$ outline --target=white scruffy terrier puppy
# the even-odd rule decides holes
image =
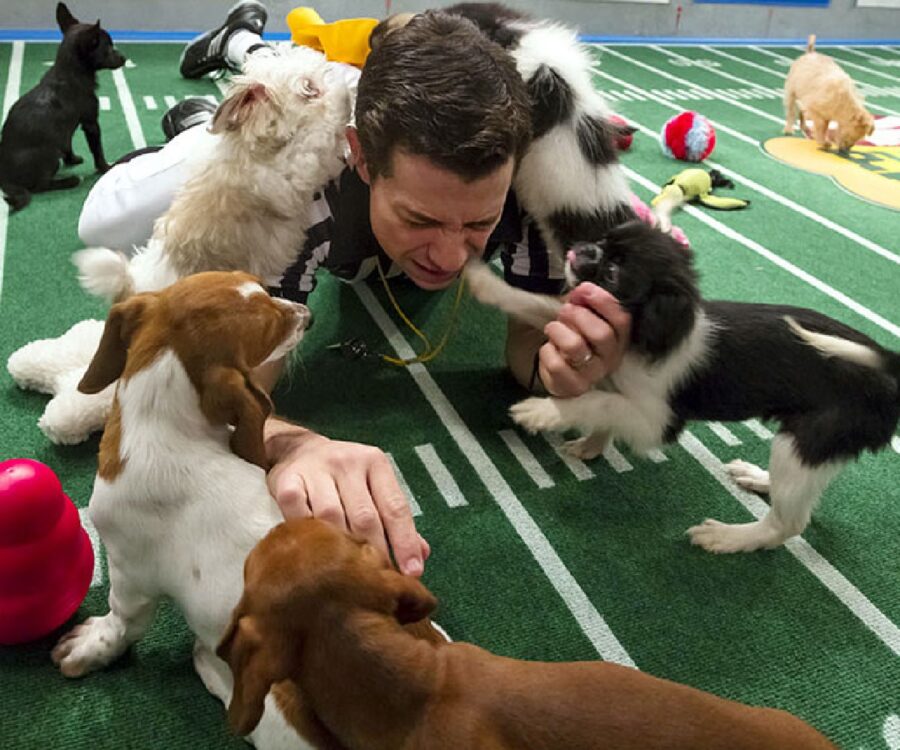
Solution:
[[[80,271],[79,280],[87,292],[118,300],[136,292],[159,290],[186,275],[209,270],[243,270],[274,283],[291,264],[303,244],[314,194],[344,169],[345,129],[351,117],[351,92],[339,76],[329,75],[325,56],[307,48],[279,49],[272,55],[250,57],[213,117],[209,130],[220,137],[211,156],[178,191],[168,212],[156,221],[152,239],[130,259],[107,248],[88,248],[72,256]]]

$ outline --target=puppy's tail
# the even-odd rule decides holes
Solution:
[[[807,45],[806,49],[807,53],[811,53],[815,51],[815,47],[816,35],[812,34],[808,37]]]
[[[78,279],[83,289],[93,295],[105,298],[110,301],[123,299],[134,293],[134,284],[129,272],[128,259],[121,253],[105,248],[87,248],[73,254],[72,260],[79,270]]]
[[[815,348],[825,357],[836,357],[860,365],[878,370],[886,370],[896,377],[900,374],[900,357],[895,361],[891,362],[880,353],[868,346],[835,336],[813,332],[803,328],[792,316],[785,316],[785,320],[793,332],[802,340]]]

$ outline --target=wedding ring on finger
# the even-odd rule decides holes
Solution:
[[[593,358],[593,352],[587,352],[584,357],[577,361],[570,361],[570,364],[574,369],[579,370],[585,367]]]

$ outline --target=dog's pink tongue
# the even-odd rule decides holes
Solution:
[[[569,264],[574,264],[575,260],[575,255],[574,250],[569,250],[566,255],[566,260],[567,260]]]

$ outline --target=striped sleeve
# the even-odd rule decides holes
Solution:
[[[280,278],[267,280],[270,294],[304,304],[316,285],[316,274],[320,267],[324,265],[329,254],[334,233],[334,209],[338,195],[337,181],[332,181],[321,191],[314,194],[309,214],[309,225],[306,231],[306,238],[295,261],[288,267]]]
[[[534,220],[519,207],[514,192],[509,192],[500,221],[488,241],[484,257],[488,258],[499,252],[506,280],[510,285],[528,291],[546,294],[561,294],[564,286],[564,275],[559,264],[551,263],[548,249]]]

